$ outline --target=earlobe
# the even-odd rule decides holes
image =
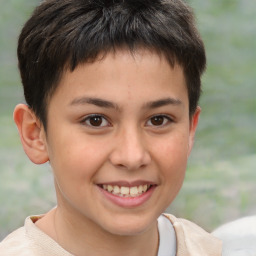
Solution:
[[[190,136],[189,134],[188,156],[189,156],[192,149],[193,148],[194,140],[195,135],[199,119],[200,114],[201,112],[201,108],[198,106],[196,110],[191,119],[190,124],[190,132],[189,130]]]
[[[47,151],[46,142],[45,132],[43,126],[34,113],[27,105],[23,104],[18,104],[15,108],[13,116],[18,129],[21,141],[25,152],[31,161],[36,164],[42,164],[48,161],[48,155]]]

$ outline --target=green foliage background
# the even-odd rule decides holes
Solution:
[[[200,103],[203,111],[201,116],[194,149],[191,156],[186,177],[183,188],[174,202],[167,210],[178,216],[190,219],[210,231],[222,223],[242,216],[256,214],[256,174],[255,170],[256,164],[256,81],[256,1],[246,0],[189,0],[189,4],[193,7],[197,17],[197,22],[206,46],[208,61],[207,71],[203,78],[203,93]],[[30,14],[33,8],[40,1],[24,0],[0,0],[0,146],[0,240],[9,232],[22,225],[24,220],[27,215],[43,213],[55,205],[55,198],[51,173],[49,165],[36,166],[29,162],[21,147],[16,128],[12,119],[12,112],[16,104],[23,101],[22,90],[16,63],[16,45],[18,34],[23,24]]]

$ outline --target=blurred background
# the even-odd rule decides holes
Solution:
[[[200,103],[202,111],[194,148],[190,159],[187,173],[183,188],[174,202],[167,210],[179,217],[190,219],[209,231],[226,222],[244,216],[256,214],[256,87],[256,1],[248,0],[188,0],[196,13],[198,26],[205,43],[208,59],[208,67],[203,79],[203,93]],[[16,48],[18,34],[32,10],[40,1],[33,0],[0,0],[0,149],[0,240],[10,232],[23,224],[25,217],[29,215],[44,213],[55,205],[55,197],[51,172],[49,165],[37,166],[31,163],[24,153],[12,117],[12,113],[16,104],[24,101],[17,67]]]

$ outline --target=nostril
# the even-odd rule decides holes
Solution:
[[[126,168],[126,166],[122,164],[117,164],[116,166],[120,168]]]
[[[134,170],[144,168],[151,162],[151,157],[144,144],[140,142],[139,138],[135,139],[133,135],[133,138],[122,140],[122,143],[118,143],[109,156],[109,161],[110,159],[111,164],[121,169]]]

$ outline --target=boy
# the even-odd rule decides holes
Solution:
[[[133,255],[163,256],[174,255],[221,255],[221,242],[191,222],[162,213],[174,199],[182,185],[188,157],[191,150],[200,112],[198,101],[200,93],[200,78],[204,70],[206,61],[203,43],[195,26],[192,12],[186,4],[179,0],[92,0],[45,0],[34,12],[23,28],[19,39],[18,50],[19,66],[27,105],[21,104],[15,108],[14,116],[25,152],[33,163],[40,164],[49,161],[53,172],[58,206],[44,215],[28,217],[24,226],[7,237],[0,246],[0,255]]]

